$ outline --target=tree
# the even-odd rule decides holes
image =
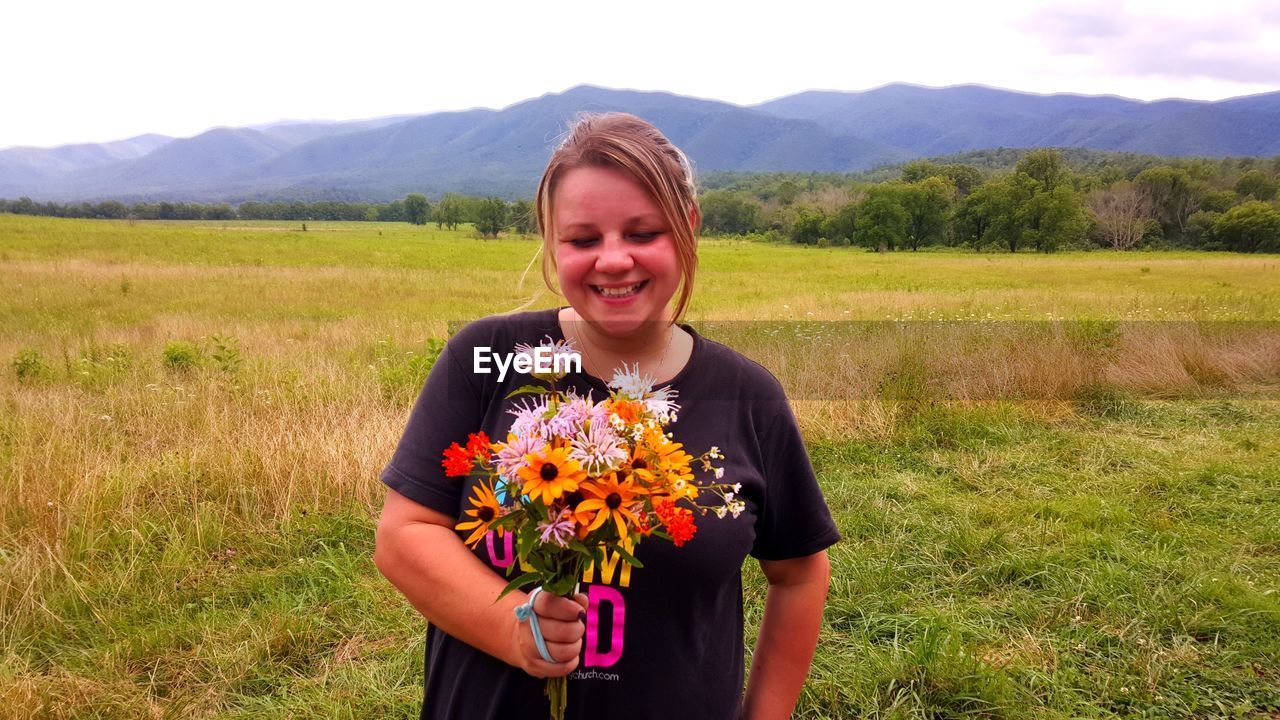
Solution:
[[[522,235],[529,235],[536,231],[536,218],[533,206],[529,200],[523,199],[518,199],[511,208],[510,215],[511,224],[514,231]]]
[[[1054,252],[1063,245],[1070,245],[1082,238],[1085,232],[1086,224],[1079,197],[1069,185],[1062,184],[1049,192],[1036,192],[1024,207],[1027,240],[1040,252]]]
[[[406,196],[404,200],[404,212],[408,222],[415,225],[425,225],[428,219],[430,207],[427,199],[424,195],[413,193]]]
[[[1235,185],[1235,190],[1240,196],[1249,197],[1262,201],[1270,201],[1276,197],[1278,185],[1276,179],[1269,177],[1259,170],[1254,169],[1248,171],[1242,175]]]
[[[1007,247],[1010,252],[1017,252],[1026,228],[1025,205],[1031,198],[1037,186],[1028,176],[1015,173],[992,179],[976,188],[961,204],[956,214],[955,223],[958,236],[978,249],[990,244]]]
[[[1069,174],[1063,162],[1062,154],[1057,149],[1039,149],[1028,152],[1016,165],[1015,172],[1026,175],[1040,183],[1041,190],[1049,193],[1068,180]]]
[[[869,190],[867,196],[858,207],[855,220],[856,238],[859,243],[876,249],[883,248],[893,250],[900,246],[906,239],[910,217],[900,202],[899,193],[892,186],[876,186]]]
[[[462,220],[463,207],[462,197],[454,193],[446,193],[436,204],[434,216],[438,228],[447,227],[452,231]]]
[[[497,237],[502,229],[508,225],[508,207],[502,199],[495,197],[486,197],[478,203],[475,210],[475,228],[485,237]]]
[[[937,176],[931,176],[903,187],[899,194],[899,202],[908,215],[906,243],[914,252],[921,245],[940,243],[944,238],[955,192],[955,186],[947,179]]]
[[[938,177],[948,179],[961,196],[966,196],[981,183],[982,177],[977,168],[964,164],[939,164],[929,160],[914,160],[903,165],[901,180],[906,183],[916,183],[931,177]]]
[[[94,216],[111,219],[124,219],[128,213],[127,209],[121,202],[110,200],[98,204],[95,209]]]
[[[801,244],[816,244],[823,235],[826,218],[825,214],[820,208],[804,205],[796,206],[796,213],[790,236],[794,242]]]
[[[756,230],[762,210],[761,204],[754,198],[742,192],[723,190],[713,190],[704,194],[699,202],[702,212],[702,224],[707,231],[731,234],[746,234]]]
[[[840,245],[847,245],[852,242],[856,232],[857,203],[850,202],[835,210],[835,212],[827,216],[824,223],[822,235]]]
[[[1240,199],[1236,192],[1232,190],[1220,190],[1206,193],[1200,203],[1200,210],[1221,213],[1225,212],[1238,203]]]
[[[1194,213],[1188,218],[1183,238],[1186,243],[1192,247],[1200,249],[1221,249],[1215,233],[1216,226],[1223,213],[1214,211],[1201,210]]]
[[[1214,226],[1214,235],[1229,249],[1240,252],[1271,252],[1280,251],[1280,214],[1267,203],[1259,201],[1250,201],[1232,208],[1218,218]]]
[[[1186,170],[1163,165],[1142,170],[1135,178],[1136,185],[1147,194],[1158,219],[1164,227],[1166,236],[1176,236],[1180,238],[1185,228],[1186,219],[1197,209],[1199,197],[1202,193],[1201,189]]]
[[[1149,197],[1131,182],[1121,181],[1108,188],[1096,190],[1088,196],[1087,205],[1094,215],[1098,237],[1105,243],[1116,249],[1125,250],[1134,247],[1143,239],[1147,219],[1151,217],[1151,205]]]

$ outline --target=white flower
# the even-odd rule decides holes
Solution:
[[[607,425],[598,425],[594,424],[575,435],[570,442],[569,458],[576,460],[592,475],[598,475],[613,469],[626,460],[628,456],[615,432]]]
[[[722,518],[725,516],[727,509],[723,506],[715,508],[715,512],[718,518]]]
[[[677,392],[668,386],[652,392],[649,396],[644,398],[644,402],[650,412],[662,423],[666,423],[674,421],[680,406],[674,402]]]
[[[718,480],[722,479],[725,471],[723,467],[718,467],[720,468],[715,468],[714,473],[715,478]]]
[[[651,391],[656,378],[648,375],[640,375],[638,362],[629,368],[625,363],[621,369],[616,369],[613,377],[608,386],[622,394],[637,400],[642,399]]]
[[[739,483],[734,483],[732,487],[735,493],[741,491],[741,484]]]

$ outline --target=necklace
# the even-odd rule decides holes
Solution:
[[[576,325],[573,333],[577,344],[581,345],[583,354],[585,360],[598,371],[599,367],[591,358],[585,343],[579,334]],[[669,334],[668,341],[658,364],[656,367],[659,371],[663,366],[666,358],[674,339],[675,332],[673,327]],[[575,311],[574,315],[580,321],[581,319]],[[606,378],[605,383],[610,381]]]

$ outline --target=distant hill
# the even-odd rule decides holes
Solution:
[[[934,88],[894,83],[865,93],[805,92],[757,105],[757,109],[782,117],[811,119],[835,133],[853,133],[924,157],[996,147],[1070,147],[1155,154],[1166,156],[1266,156],[1280,154],[1280,92],[1216,102],[1173,100],[1145,102],[1111,96],[1043,95],[1015,92],[974,85]]]
[[[17,185],[37,185],[54,179],[116,162],[139,158],[169,142],[172,138],[160,135],[148,134],[124,140],[99,144],[74,144],[51,148],[16,147],[0,151],[0,187],[7,183]]]
[[[224,200],[318,198],[389,200],[410,192],[530,195],[550,151],[572,117],[582,111],[629,111],[651,120],[688,153],[699,172],[728,171],[853,172],[910,159],[992,148],[1052,146],[1166,155],[1253,156],[1280,154],[1280,92],[1210,103],[1179,100],[1144,102],[1115,97],[1027,94],[972,85],[936,89],[898,83],[862,93],[805,92],[749,107],[661,92],[640,92],[583,86],[517,103],[501,110],[483,109],[341,123],[297,122],[242,128],[219,128],[185,140],[146,135],[123,142],[47,149],[17,148],[0,152],[0,196],[58,200],[139,199]]]

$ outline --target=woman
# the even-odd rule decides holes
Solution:
[[[615,113],[581,118],[553,154],[537,191],[536,212],[544,243],[544,277],[550,287],[553,272],[568,307],[484,318],[471,323],[451,338],[429,375],[399,446],[381,478],[390,487],[378,529],[375,560],[380,570],[428,620],[424,718],[541,718],[547,713],[544,678],[568,675],[568,718],[787,718],[793,710],[814,652],[829,580],[826,548],[841,539],[821,495],[792,412],[777,380],[762,367],[678,322],[693,292],[699,213],[690,166],[682,153],[651,125],[633,116]],[[614,367],[639,363],[640,371],[677,390],[682,409],[669,428],[694,456],[717,446],[726,454],[723,483],[739,483],[746,510],[738,517],[697,516],[697,536],[680,549],[655,538],[640,544],[634,553],[644,566],[633,570],[615,557],[588,571],[574,599],[537,594],[534,610],[554,663],[541,659],[529,626],[513,613],[529,596],[518,590],[495,602],[512,561],[510,536],[488,537],[471,551],[455,530],[476,479],[446,478],[439,463],[442,449],[476,429],[501,439],[512,423],[506,393],[530,381],[526,376],[476,373],[475,352],[502,352],[547,338],[573,341],[583,357],[583,370],[564,379],[576,392],[602,397]],[[741,568],[747,554],[757,558],[770,584],[745,698]]]

